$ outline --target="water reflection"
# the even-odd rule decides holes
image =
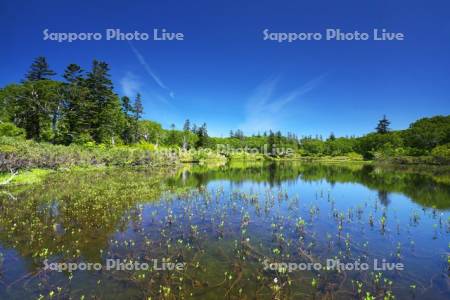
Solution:
[[[381,292],[373,283],[375,274],[366,273],[332,274],[317,272],[286,274],[261,271],[261,260],[323,260],[327,257],[364,260],[382,257],[392,262],[401,261],[409,266],[408,273],[386,275],[396,285],[390,287],[385,283],[382,289],[396,293],[399,298],[412,298],[410,285],[419,285],[417,295],[444,299],[450,294],[445,275],[445,257],[450,227],[447,210],[450,206],[450,189],[446,174],[438,171],[393,168],[359,164],[341,165],[283,163],[279,164],[237,164],[217,167],[191,166],[173,172],[138,169],[110,169],[99,171],[70,171],[55,174],[39,185],[15,188],[0,194],[0,247],[1,257],[0,298],[25,298],[45,296],[61,287],[60,298],[80,296],[138,298],[149,296],[173,299],[192,294],[199,299],[215,299],[226,294],[232,299],[256,297],[262,299],[291,299],[331,295],[336,298],[360,297],[354,282],[364,282],[364,291]],[[108,256],[144,260],[148,257],[165,257],[169,256],[189,262],[189,272],[154,275],[151,279],[135,278],[138,274],[77,273],[72,280],[69,274],[49,274],[41,271],[43,260],[104,262]],[[311,280],[319,280],[317,286],[311,286]],[[275,278],[285,285],[272,282]],[[296,289],[288,282],[296,282]],[[422,246],[416,250],[416,243]]]

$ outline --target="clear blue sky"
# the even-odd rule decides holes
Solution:
[[[166,128],[173,122],[179,129],[186,117],[199,124],[206,121],[211,135],[227,135],[230,129],[242,128],[247,133],[269,129],[295,132],[300,135],[313,134],[359,135],[373,130],[377,121],[385,113],[391,121],[394,129],[406,128],[409,123],[421,117],[450,113],[450,3],[446,1],[381,0],[375,1],[252,1],[213,1],[209,0],[181,1],[39,1],[3,0],[0,5],[0,27],[2,40],[0,50],[0,86],[20,81],[34,58],[40,55],[46,56],[51,67],[60,74],[69,63],[76,63],[88,70],[93,59],[109,62],[116,92],[120,95],[142,92],[144,100],[145,117],[161,122]],[[344,31],[372,32],[375,27],[405,33],[405,41],[306,41],[287,43],[264,41],[262,31],[267,28],[272,32],[322,32],[328,28],[340,28]],[[124,31],[152,32],[155,28],[184,33],[185,41],[135,41],[131,44],[125,41],[81,41],[61,43],[43,40],[42,31],[47,28],[52,32],[103,32],[107,28],[118,28]]]

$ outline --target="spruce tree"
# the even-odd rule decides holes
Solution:
[[[183,131],[188,132],[190,131],[190,120],[188,119],[186,119],[183,127]]]
[[[143,111],[143,107],[141,95],[139,92],[136,96],[134,103],[133,109],[134,111],[134,117],[136,121],[137,121],[142,118]]]
[[[389,132],[390,131],[389,124],[390,126],[390,122],[386,117],[386,115],[383,115],[383,118],[381,120],[380,119],[376,128],[377,133],[384,134]]]
[[[88,100],[92,106],[91,117],[91,128],[92,136],[96,142],[103,143],[108,143],[115,144],[115,139],[122,131],[124,126],[125,118],[121,108],[120,101],[117,95],[113,91],[113,85],[109,73],[109,67],[107,63],[94,60],[91,72],[88,73],[86,81],[86,85],[89,90],[89,95]]]
[[[29,81],[49,80],[51,76],[55,75],[56,73],[50,69],[45,57],[41,56],[40,56],[35,59],[30,68],[30,69],[26,75],[26,80]]]
[[[203,124],[197,131],[198,140],[196,146],[199,147],[206,147],[208,143],[208,136],[207,127],[206,123],[203,123]]]
[[[70,64],[66,69],[63,76],[66,80],[67,82],[72,83],[76,83],[76,82],[81,80],[83,75],[83,71],[79,65],[75,64]]]
[[[336,138],[333,132],[331,132],[329,137],[328,140],[333,141],[336,139]]]
[[[267,142],[268,146],[268,149],[267,147],[268,153],[266,153],[270,156],[272,156],[275,148],[276,146],[276,140],[275,135],[272,130],[270,130],[268,136]]]
[[[139,121],[142,117],[144,111],[142,101],[141,95],[139,92],[136,96],[133,106],[134,120],[133,126],[134,126],[133,130],[134,140],[136,143],[139,139]]]
[[[63,77],[67,80],[64,84],[64,100],[62,121],[64,125],[63,142],[69,144],[73,142],[84,143],[92,140],[90,129],[92,121],[91,118],[95,103],[89,100],[90,93],[86,85],[86,81],[81,67],[75,64],[71,64],[65,69]]]

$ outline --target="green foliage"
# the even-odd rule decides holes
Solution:
[[[7,137],[0,137],[0,171],[8,171],[12,169],[27,169],[40,168],[55,169],[67,167],[78,166],[104,165],[109,166],[142,165],[169,165],[174,164],[178,161],[177,156],[172,153],[168,153],[162,152],[157,154],[148,150],[141,146],[132,147],[130,146],[110,146],[102,144],[98,145],[92,142],[88,142],[84,145],[79,145],[73,144],[69,146],[59,145],[54,145],[42,142],[38,143],[34,141]]]
[[[51,76],[55,75],[56,73],[50,69],[45,57],[40,56],[36,58],[34,62],[32,64],[29,71],[26,76],[26,80],[28,81],[32,81],[49,80]]]
[[[325,149],[325,143],[322,141],[318,139],[309,139],[309,138],[301,141],[301,147],[304,151],[305,155],[321,155],[324,153]]]
[[[209,137],[206,122],[200,127],[186,120],[182,129],[177,131],[174,124],[170,129],[163,129],[161,124],[148,120],[142,120],[143,108],[141,96],[137,94],[133,101],[127,96],[120,98],[114,91],[107,63],[94,60],[90,71],[86,72],[77,64],[70,64],[63,73],[64,82],[51,80],[51,76],[55,75],[44,57],[38,57],[27,74],[25,81],[19,84],[12,84],[0,89],[0,125],[0,134],[6,136],[20,136],[24,133],[26,138],[37,141],[68,145],[72,144],[91,147],[102,144],[107,146],[132,145],[142,143],[187,150],[205,148],[215,149],[220,146],[222,155],[231,156],[226,150],[244,149],[251,154],[255,149],[260,153],[267,153],[266,158],[275,159],[283,158],[287,150],[297,156],[318,157],[352,157],[359,158],[361,154],[366,159],[392,160],[408,162],[413,161],[446,161],[441,148],[436,147],[450,143],[450,116],[439,116],[421,119],[410,125],[406,131],[390,131],[390,122],[385,116],[377,123],[376,132],[358,138],[336,137],[332,132],[327,140],[323,140],[321,136],[300,138],[291,133],[284,135],[279,131],[247,136],[239,129],[230,132],[230,136],[225,138]],[[410,156],[424,156],[426,160],[411,159]]]
[[[26,76],[27,80],[20,84],[15,84],[7,86],[0,91],[0,120],[13,121],[15,125],[25,130],[27,139],[65,144],[82,143],[92,140],[98,143],[112,144],[133,143],[138,139],[138,128],[137,121],[141,118],[143,111],[142,98],[138,95],[133,105],[129,103],[121,103],[118,96],[114,93],[107,63],[94,60],[91,71],[85,74],[81,67],[75,64],[70,64],[66,69],[63,76],[66,82],[62,82],[50,80],[50,76],[55,74],[49,67],[44,57],[38,57]]]
[[[432,156],[436,159],[443,163],[450,163],[450,143],[447,143],[447,144],[439,146],[436,146],[431,152]]]
[[[161,143],[163,139],[165,134],[162,128],[161,124],[158,123],[153,121],[147,120],[143,120],[138,123],[138,134],[139,138],[147,142],[155,144],[159,144]]]
[[[356,147],[357,152],[363,155],[364,159],[372,159],[381,156],[386,156],[393,155],[398,147],[402,147],[403,143],[401,136],[399,132],[390,132],[388,133],[371,133],[362,137],[358,139]]]
[[[390,126],[390,121],[385,117],[385,114],[381,120],[380,119],[376,128],[375,128],[377,133],[382,134],[388,133],[390,131],[389,124]]]
[[[200,126],[196,132],[198,139],[196,142],[196,147],[198,148],[207,147],[208,145],[209,135],[208,137],[207,126],[205,122],[201,127]]]
[[[351,152],[353,152],[356,145],[356,140],[354,139],[344,138],[340,137],[342,138],[332,138],[328,139],[325,143],[325,154],[334,156],[345,155]]]
[[[426,150],[430,150],[439,145],[450,143],[450,116],[437,116],[430,118],[423,118],[411,124],[409,128],[404,131],[404,136],[405,144],[410,147],[415,148]]]
[[[8,122],[3,122],[5,123],[0,123],[0,136],[15,137],[24,137],[25,134],[23,129],[19,128],[12,123]]]

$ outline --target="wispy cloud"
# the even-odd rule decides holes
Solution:
[[[245,120],[240,126],[241,129],[248,133],[253,133],[255,132],[278,128],[281,120],[285,117],[287,108],[290,103],[304,96],[318,86],[322,81],[326,75],[324,74],[309,81],[297,88],[286,93],[279,95],[276,94],[276,89],[280,79],[276,78],[269,79],[261,83],[255,90],[246,103],[246,110]]]
[[[146,103],[146,105],[150,105],[153,100],[171,106],[171,104],[166,95],[163,95],[155,90],[146,88],[144,91],[143,87],[143,83],[141,79],[137,75],[132,72],[128,71],[120,80],[120,84],[123,94],[129,97],[134,99],[138,92],[143,96],[143,98]]]
[[[136,94],[140,92],[141,83],[137,76],[131,72],[127,72],[124,77],[120,80],[120,84],[123,94],[129,97],[133,97],[137,95]]]
[[[175,97],[175,93],[163,83],[159,76],[158,77],[149,65],[142,54],[135,48],[131,42],[129,44],[134,54],[138,60],[139,62],[144,68],[147,73],[155,82],[159,87],[167,91],[169,95],[169,97],[173,99]]]

